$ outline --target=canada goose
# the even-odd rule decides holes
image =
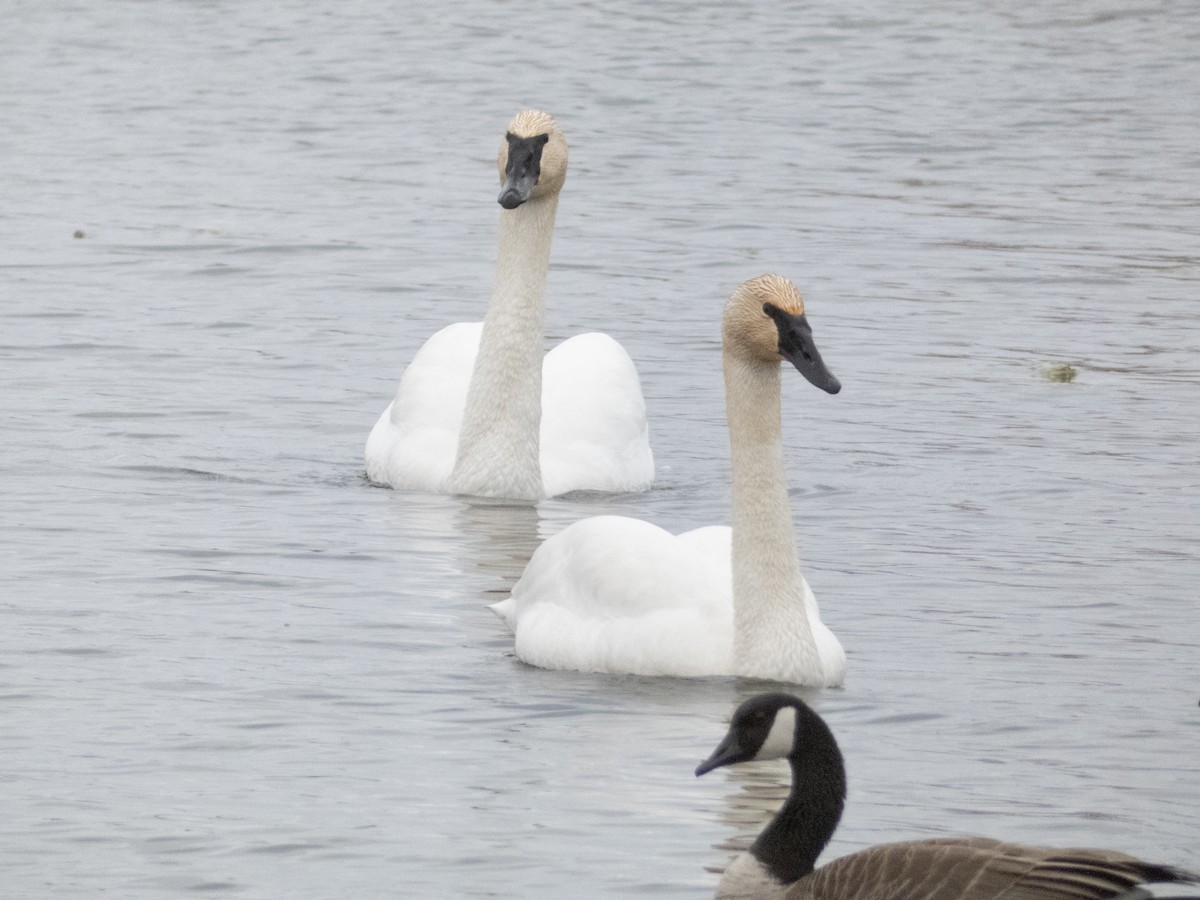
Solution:
[[[636,369],[625,350],[609,336],[594,332],[569,338],[542,357],[544,293],[559,194],[567,174],[567,142],[552,117],[543,112],[528,110],[518,113],[509,124],[497,158],[502,184],[497,264],[492,297],[483,323],[459,323],[442,328],[423,345],[403,374],[393,400],[377,421],[365,445],[367,478],[398,489],[535,500],[576,490],[637,491],[649,489],[655,469],[648,441],[644,401]]]
[[[736,709],[727,734],[710,757],[696,769],[697,776],[722,766],[754,760],[787,758],[793,775],[789,798],[752,845],[727,868],[718,887],[717,898],[809,900],[1077,900],[1150,897],[1148,893],[1130,891],[1139,884],[1159,882],[1195,882],[1199,876],[1111,851],[1035,847],[976,837],[918,840],[879,845],[851,854],[814,870],[816,859],[836,829],[843,807],[847,783],[843,760],[835,738],[823,719],[800,699],[785,693],[765,693],[747,700]]]
[[[712,526],[675,535],[642,520],[612,516],[585,518],[546,540],[535,552],[510,597],[492,607],[515,633],[516,654],[525,662],[547,668],[645,675],[699,676],[737,674],[810,685],[836,685],[842,682],[845,658],[840,642],[820,620],[817,604],[801,572],[796,550],[783,461],[780,406],[780,362],[786,358],[814,385],[831,394],[841,389],[816,349],[800,295],[789,279],[765,274],[739,285],[726,304],[723,319],[723,360],[732,462],[732,527]]]

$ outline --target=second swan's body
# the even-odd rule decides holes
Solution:
[[[707,527],[676,536],[641,520],[612,516],[583,519],[545,541],[534,554],[510,598],[493,606],[514,631],[517,656],[541,667],[649,675],[699,676],[736,674],[811,685],[840,685],[846,657],[838,640],[820,620],[817,604],[801,572],[795,544],[783,462],[780,403],[780,362],[786,358],[814,385],[832,394],[841,389],[817,353],[798,293],[789,280],[768,274],[739,286],[726,306],[723,326],[724,366],[733,473],[732,527]]]

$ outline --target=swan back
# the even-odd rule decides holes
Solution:
[[[392,402],[384,411],[369,435],[365,450],[366,475],[373,482],[387,484],[398,490],[444,491],[455,460],[465,403],[483,323],[456,323],[441,329],[426,341],[403,374]]]
[[[509,599],[492,607],[515,630],[517,655],[527,663],[545,668],[647,675],[699,676],[729,673],[732,656],[732,611],[728,600],[729,558],[728,528],[702,529],[677,537],[650,523],[626,517],[598,516],[577,521],[539,546]],[[614,591],[614,573],[621,586]]]
[[[653,456],[650,449],[644,401],[636,368],[623,347],[607,334],[594,332],[573,336],[551,350],[544,358],[542,385],[542,414],[540,436],[543,486],[547,497],[581,489],[601,491],[642,491],[650,488],[654,474]]]

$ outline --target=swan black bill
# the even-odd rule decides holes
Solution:
[[[497,200],[504,209],[513,210],[529,200],[540,176],[540,170],[542,150],[549,139],[547,133],[525,138],[508,133],[506,137],[508,144],[508,157],[505,172],[505,180]]]
[[[812,338],[812,329],[803,313],[796,315],[787,312],[768,302],[762,310],[775,321],[779,337],[779,354],[786,359],[813,385],[831,394],[837,394],[841,388],[840,382],[826,367]]]

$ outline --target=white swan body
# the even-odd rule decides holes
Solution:
[[[576,522],[541,546],[512,596],[492,607],[515,632],[517,657],[538,667],[656,676],[696,677],[735,674],[733,584],[731,561],[732,530],[726,526],[709,526],[674,535],[650,523],[629,517],[597,516]],[[821,620],[815,597],[801,576],[803,611],[824,662],[820,683],[840,684],[845,656],[836,637]],[[785,642],[779,642],[776,659],[760,661],[766,666],[780,671],[791,669],[791,653]],[[553,598],[551,602],[537,602],[537,598]]]
[[[497,267],[491,303],[483,323],[459,323],[440,330],[420,349],[404,373],[393,400],[374,426],[364,450],[368,479],[400,489],[537,500],[575,490],[636,491],[649,489],[654,471],[640,383],[632,360],[616,341],[600,333],[577,335],[542,356],[544,292],[558,198],[566,174],[567,144],[550,115],[526,110],[511,121],[498,160],[503,182]]]
[[[815,385],[835,393],[840,387],[815,352],[799,295],[788,280],[766,275],[741,285],[727,304],[724,323],[724,362],[734,481],[732,527],[707,527],[674,536],[652,524],[624,517],[604,516],[580,520],[539,546],[509,598],[492,606],[515,633],[516,653],[522,660],[541,667],[645,675],[703,676],[736,674],[804,684],[833,686],[842,683],[846,656],[835,635],[821,622],[817,604],[798,566],[784,473],[780,416],[780,360],[784,352]],[[785,346],[785,340],[808,340],[804,347]]]
[[[576,669],[654,676],[669,675],[698,676],[731,671],[733,662],[731,584],[729,529],[717,526],[699,529],[676,536],[646,521],[620,516],[596,516],[577,521],[539,546],[511,597],[493,606],[515,632],[517,655],[527,663],[549,669]],[[669,582],[662,577],[667,570],[675,575]]]
[[[576,335],[553,348],[543,359],[539,439],[542,494],[548,497],[583,489],[618,492],[648,489],[653,477],[653,460],[648,444],[643,402],[637,372],[626,351],[608,335],[595,332]],[[483,323],[457,323],[441,329],[423,345],[404,372],[395,397],[373,428],[365,448],[369,479],[401,490],[449,493],[466,403]],[[501,471],[492,479],[493,496],[522,497],[525,485],[515,478],[507,481]]]

